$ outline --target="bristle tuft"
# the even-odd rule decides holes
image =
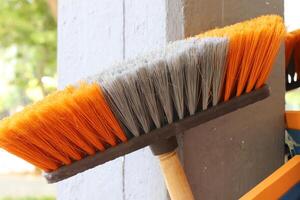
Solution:
[[[157,95],[158,101],[160,102],[164,112],[167,121],[170,125],[173,122],[174,118],[174,111],[173,107],[172,94],[171,87],[169,83],[170,77],[167,66],[167,64],[164,60],[160,60],[153,63],[151,68],[151,76],[153,77],[154,85]]]
[[[185,82],[184,87],[185,85],[186,101],[187,107],[190,114],[191,115],[195,114],[196,110],[197,110],[200,99],[200,95],[201,91],[200,87],[201,83],[200,70],[200,61],[203,51],[204,51],[203,46],[204,46],[202,42],[197,42],[200,44],[192,48],[188,49],[186,53],[185,54]]]
[[[152,64],[145,63],[146,66],[140,68],[137,72],[137,86],[141,94],[144,98],[143,99],[147,105],[148,110],[151,117],[156,127],[156,128],[160,128],[162,126],[163,120],[162,108],[161,108],[156,95],[154,81],[152,75],[151,77],[152,69]],[[150,65],[150,66],[147,65],[151,64]]]
[[[184,91],[184,82],[185,74],[184,76],[185,70],[184,71],[185,64],[184,56],[182,53],[182,48],[178,42],[177,44],[173,44],[168,50],[167,48],[167,53],[166,57],[167,65],[170,76],[172,92],[172,96],[176,111],[179,118],[179,119],[183,119],[185,110]]]
[[[264,84],[270,73],[275,58],[286,31],[281,17],[274,15],[266,15],[250,20],[222,28],[212,30],[197,36],[201,38],[206,37],[228,37],[230,42],[229,43],[226,78],[224,92],[224,100],[227,101],[235,94],[238,96],[245,92],[249,92],[260,87]]]
[[[215,42],[215,44],[212,50],[213,64],[213,68],[212,89],[212,98],[213,106],[215,106],[218,104],[222,97],[222,92],[225,79],[226,71],[226,61],[228,53],[228,48],[229,42],[228,38],[214,38]]]
[[[87,84],[81,83],[77,88],[68,86],[65,90],[56,92],[50,95],[43,100],[25,108],[24,110],[4,120],[0,124],[0,146],[8,151],[13,153],[22,158],[46,171],[52,171],[63,165],[69,165],[74,161],[79,160],[86,156],[95,154],[96,151],[103,151],[110,146],[114,146],[120,141],[127,141],[126,137],[108,106],[100,89],[97,84]]]

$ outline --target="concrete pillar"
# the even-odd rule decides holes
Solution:
[[[103,70],[113,62],[135,56],[148,50],[164,46],[166,43],[166,2],[159,0],[101,0],[103,1],[94,0],[86,1],[74,0],[59,1],[58,8],[59,12],[58,23],[58,64],[59,86],[64,87],[67,83],[72,83],[86,76],[91,75]],[[165,188],[162,176],[157,162],[148,148],[144,148],[139,151],[97,167],[57,184],[58,192],[57,196],[58,200],[97,200],[101,199],[112,200],[135,200],[139,199],[148,200],[158,199],[163,200],[168,198],[168,194]]]
[[[84,77],[98,72],[114,61],[123,59],[123,5],[117,0],[105,0],[101,1],[93,0],[88,1],[72,0],[64,0],[58,2],[58,59],[58,69],[59,87],[63,87],[67,84],[72,83]],[[123,199],[123,157],[106,164],[95,168],[64,181],[57,184],[57,200],[87,200],[110,199]]]
[[[220,199],[237,199],[270,174],[283,163],[284,153],[284,95],[285,91],[284,72],[284,49],[282,48],[275,63],[274,68],[269,80],[269,84],[271,88],[271,96],[267,99],[214,120],[185,132],[182,141],[181,140],[185,170],[192,186],[196,199],[203,199],[207,200]],[[254,0],[250,1],[244,0],[186,0],[184,4],[184,16],[185,20],[184,25],[185,37],[195,35],[202,31],[216,27],[219,27],[234,23],[265,14],[277,14],[283,16],[283,0]]]
[[[166,7],[165,2],[160,0],[125,0],[124,10],[125,22],[124,31],[125,35],[124,39],[125,43],[125,58],[129,58],[138,55],[151,49],[164,46],[166,42],[166,23],[165,19],[166,15],[165,11]],[[124,185],[123,190],[124,200],[132,200],[143,199],[147,200],[160,199],[164,200],[167,199],[167,194],[157,160],[153,156],[149,148],[145,148],[132,153],[124,157]]]
[[[208,29],[229,24],[266,13],[276,13],[282,15],[283,11],[283,0],[255,0],[251,1],[243,0],[117,0],[88,1],[72,0],[59,1],[58,8],[58,64],[59,86],[63,87],[67,84],[103,70],[113,62],[131,57],[151,49],[164,46],[166,42],[194,35]],[[269,174],[283,162],[283,127],[284,97],[283,52],[281,51],[270,81],[272,96],[266,100],[187,131],[180,139],[182,159],[196,199],[236,199]],[[58,200],[97,200],[101,199],[114,200],[167,200],[168,196],[157,161],[153,157],[148,148],[143,149],[90,170],[57,184],[58,192]]]

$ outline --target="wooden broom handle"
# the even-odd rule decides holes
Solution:
[[[172,200],[194,200],[194,198],[185,173],[182,167],[177,154],[176,151],[171,151],[171,152],[159,155],[158,156],[163,174],[170,196]]]

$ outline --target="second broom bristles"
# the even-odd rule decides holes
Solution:
[[[206,109],[212,100],[217,105],[221,95],[221,90],[226,70],[226,60],[228,41],[226,38],[215,38],[198,39],[192,38],[187,40],[179,41],[169,44],[165,51],[160,51],[153,53],[149,56],[130,61],[102,74],[98,79],[100,79],[100,84],[103,89],[105,97],[110,105],[116,112],[120,120],[127,129],[136,136],[148,132],[153,129],[158,128],[168,123],[172,123],[176,119],[183,119],[187,114],[193,115],[197,111]]]

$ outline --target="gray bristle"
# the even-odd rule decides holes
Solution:
[[[138,136],[143,133],[149,132],[154,125],[157,129],[163,126],[165,122],[170,123],[174,122],[175,111],[179,119],[184,118],[185,110],[185,106],[191,115],[195,114],[200,103],[203,110],[208,108],[210,99],[213,99],[214,106],[220,100],[222,86],[226,70],[225,65],[227,52],[228,40],[220,38],[198,39],[193,38],[191,39],[179,41],[169,44],[165,49],[154,51],[148,54],[117,64],[93,78],[97,80],[103,89],[104,95],[108,103],[120,121],[133,135]]]
[[[210,38],[209,39],[205,39],[203,47],[203,54],[201,55],[200,64],[201,83],[202,105],[202,109],[205,110],[208,108],[210,98],[211,94],[211,89],[213,73],[213,68],[214,62],[212,54],[212,52],[214,49],[214,43],[211,41],[214,39]]]
[[[201,55],[200,54],[202,49],[203,48],[199,46],[199,48],[191,48],[187,50],[185,58],[185,88],[187,105],[190,115],[194,115],[196,111],[199,103],[200,95],[200,85],[201,87],[200,80],[200,59]]]
[[[223,86],[226,72],[226,61],[228,49],[228,42],[229,42],[227,38],[214,38],[217,42],[212,53],[214,58],[214,70],[213,68],[214,73],[212,82],[213,82],[212,86],[212,90],[213,104],[214,106],[218,104],[220,100],[221,97],[222,87]]]
[[[171,87],[169,81],[170,79],[167,64],[164,60],[161,60],[156,62],[152,63],[152,67],[150,69],[153,79],[155,89],[161,105],[162,105],[164,113],[166,117],[168,123],[170,124],[174,121],[173,114],[173,105],[171,93]]]
[[[137,87],[139,88],[140,92],[144,98],[145,103],[146,102],[149,113],[156,127],[156,128],[160,128],[162,125],[163,117],[163,113],[161,112],[161,108],[156,95],[155,90],[154,81],[151,75],[151,68],[153,67],[145,66],[137,70]],[[144,64],[147,65],[149,64]]]
[[[170,75],[172,91],[172,96],[176,111],[179,118],[179,119],[183,119],[184,115],[185,102],[184,101],[184,59],[183,55],[179,52],[169,51],[166,60],[167,58],[167,64]]]
[[[141,84],[138,84],[139,80],[137,74],[133,72],[131,73],[125,74],[123,75],[121,84],[122,84],[125,90],[125,94],[128,101],[129,105],[134,112],[136,118],[140,123],[144,132],[146,132],[146,133],[150,131],[151,123],[152,125],[151,121],[144,98],[140,95],[139,90],[137,86]]]
[[[134,117],[132,109],[130,109],[128,102],[126,98],[126,93],[122,84],[122,80],[120,77],[113,80],[111,79],[103,80],[101,85],[103,89],[104,95],[111,108],[118,118],[128,129],[133,135],[138,136],[139,136],[140,133],[137,122]]]
[[[225,69],[228,42],[226,38],[206,38],[201,41],[204,43],[203,48],[203,52],[200,65],[201,79],[202,103],[202,108],[203,110],[207,109],[212,97],[213,101],[213,105],[216,105],[219,101],[221,95],[221,91],[224,78],[226,70],[226,67]]]

